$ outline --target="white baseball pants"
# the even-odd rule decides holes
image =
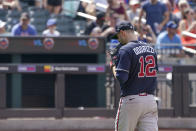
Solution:
[[[155,100],[153,95],[140,96],[138,95],[132,95],[124,97],[123,97],[120,99],[118,111],[116,116],[115,127],[115,131],[134,131],[136,128],[137,126],[138,131],[158,131],[158,115],[157,104]]]

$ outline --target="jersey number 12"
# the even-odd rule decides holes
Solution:
[[[157,72],[155,68],[155,59],[153,55],[149,55],[144,58],[142,55],[139,59],[140,67],[140,72],[138,73],[138,77],[155,77]]]

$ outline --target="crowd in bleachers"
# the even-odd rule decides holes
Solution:
[[[110,41],[112,35],[115,31],[115,25],[121,21],[130,21],[135,27],[140,40],[151,43],[159,43],[192,44],[196,44],[196,39],[187,35],[187,32],[196,35],[196,4],[194,0],[0,0],[0,35],[16,35],[20,36],[37,35],[51,36],[70,35],[86,35],[107,37],[107,40]],[[175,46],[170,46],[170,48],[174,48]]]

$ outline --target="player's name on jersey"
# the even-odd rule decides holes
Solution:
[[[151,53],[155,53],[155,52],[154,48],[153,48],[149,46],[140,46],[133,48],[134,51],[136,55],[137,55],[148,52]]]

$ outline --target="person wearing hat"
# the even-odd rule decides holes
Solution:
[[[182,50],[182,43],[180,37],[177,33],[177,24],[173,21],[169,21],[167,24],[167,30],[159,34],[159,36],[157,38],[156,47],[159,49],[177,49]],[[171,45],[168,45],[169,44]]]
[[[84,34],[86,35],[90,35],[93,29],[98,26],[99,27],[103,30],[104,29],[108,26],[106,25],[105,24],[105,13],[103,12],[98,12],[96,15],[96,21],[93,21],[88,24],[85,30]]]
[[[157,77],[156,77],[158,69],[157,60],[157,56],[155,50],[148,44],[144,42],[138,41],[137,35],[134,28],[132,24],[128,22],[123,22],[116,25],[116,32],[113,38],[116,38],[122,45],[118,51],[116,56],[111,59],[115,59],[113,66],[111,68],[115,77],[119,81],[120,85],[120,93],[121,97],[120,99],[118,111],[116,116],[115,127],[115,131],[134,131],[137,125],[138,127],[138,131],[158,131],[158,127],[157,123],[158,119],[157,103],[154,97],[154,92],[156,88],[157,81]]]
[[[60,36],[60,31],[59,33],[56,29],[56,23],[57,25],[56,19],[52,19],[54,18],[50,19],[47,21],[47,28],[49,29],[44,30],[42,34],[42,35],[47,36]]]
[[[127,14],[129,18],[131,21],[132,22],[135,17],[139,17],[140,7],[140,1],[138,0],[130,0],[129,2],[129,6],[130,8],[127,12]]]
[[[37,35],[37,32],[34,26],[29,24],[30,20],[30,18],[28,14],[29,13],[24,12],[23,14],[22,12],[20,19],[20,23],[19,23],[15,25],[14,26],[12,29],[12,35],[17,36],[24,36]]]

